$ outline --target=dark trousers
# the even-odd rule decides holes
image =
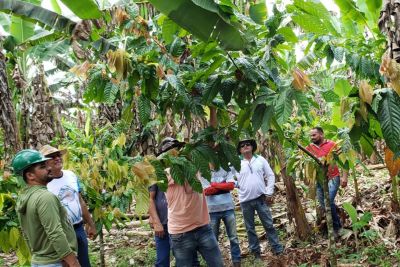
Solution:
[[[83,226],[83,222],[78,224],[74,225],[78,246],[78,260],[81,266],[82,267],[91,267],[89,258],[88,247],[88,241],[86,233]]]

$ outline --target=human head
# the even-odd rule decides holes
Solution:
[[[256,151],[257,147],[256,141],[253,139],[245,139],[247,140],[243,140],[239,141],[238,145],[237,146],[237,153],[240,155],[248,154],[249,153],[253,154]]]
[[[324,132],[322,128],[320,127],[315,127],[311,129],[310,134],[310,138],[312,142],[313,143],[317,145],[321,144],[324,140]]]
[[[158,155],[159,155],[168,151],[174,148],[179,148],[183,147],[185,143],[184,142],[180,142],[177,140],[171,137],[167,137],[165,138],[164,138],[159,147],[158,151]]]
[[[18,175],[21,175],[26,183],[31,184],[41,184],[45,185],[50,181],[48,176],[49,172],[48,168],[46,166],[46,162],[50,159],[45,157],[39,152],[35,150],[29,149],[26,149],[19,151],[13,159],[12,162],[13,171]]]
[[[63,161],[62,157],[66,152],[66,150],[60,150],[56,148],[49,145],[45,145],[41,147],[39,151],[45,156],[51,159],[47,161],[47,163],[50,168],[50,175],[52,176],[60,174],[63,167]]]

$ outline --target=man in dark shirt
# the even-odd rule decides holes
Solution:
[[[167,203],[165,193],[159,190],[158,186],[155,184],[149,187],[150,195],[150,208],[149,206],[150,221],[155,233],[156,248],[157,258],[155,265],[157,267],[169,267],[170,259],[170,243],[167,225],[168,218],[167,213]]]

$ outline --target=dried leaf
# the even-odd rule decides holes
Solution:
[[[381,65],[379,71],[380,73],[390,80],[390,82],[389,87],[393,88],[400,96],[400,64],[395,61],[395,60],[390,58],[390,57],[387,52],[383,57]]]
[[[85,81],[87,77],[87,74],[88,70],[92,67],[92,63],[91,65],[87,60],[82,64],[80,65],[76,65],[69,70],[69,71],[73,73],[79,77],[83,78]]]
[[[373,89],[371,85],[370,86],[366,80],[362,80],[360,83],[359,91],[359,95],[363,102],[367,103],[371,105],[373,97]]]
[[[304,72],[297,68],[295,68],[292,73],[293,78],[292,85],[295,90],[304,92],[305,90],[306,92],[307,87],[311,85],[311,82],[309,78]]]
[[[384,151],[385,151],[385,160],[386,166],[389,171],[390,176],[393,177],[394,177],[399,174],[400,168],[400,158],[396,158],[398,159],[394,160],[394,154],[387,146]]]

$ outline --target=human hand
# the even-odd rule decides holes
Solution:
[[[347,186],[348,182],[347,176],[346,178],[341,179],[340,182],[341,187],[344,188]]]
[[[348,182],[348,172],[346,171],[345,170],[340,178],[340,184],[342,188],[345,188],[347,186]]]
[[[91,224],[87,224],[85,228],[87,235],[90,239],[94,240],[96,236],[96,232],[97,233],[95,225]]]
[[[154,224],[153,224],[155,236],[160,237],[158,238],[163,238],[165,234],[163,226],[161,223],[156,223]]]
[[[268,206],[272,205],[274,200],[273,196],[265,195],[265,202]]]

